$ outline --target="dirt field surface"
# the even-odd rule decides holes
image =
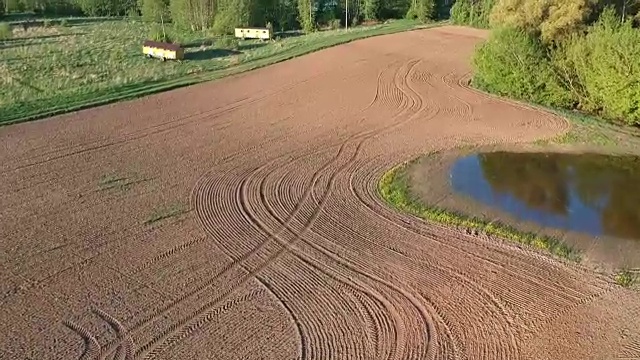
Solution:
[[[612,285],[610,280],[583,267],[565,264],[496,240],[475,237],[399,214],[381,202],[376,192],[377,180],[389,167],[425,152],[467,144],[524,142],[554,135],[569,128],[565,120],[480,94],[459,85],[470,69],[468,61],[475,45],[487,34],[454,26],[365,39],[242,75],[129,102],[0,129],[0,222],[0,359],[611,359],[640,357],[640,300],[637,293]]]

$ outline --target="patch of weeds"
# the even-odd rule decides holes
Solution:
[[[104,190],[112,188],[120,185],[128,179],[124,177],[119,177],[115,175],[106,175],[101,178],[99,182],[99,186],[101,190]]]
[[[186,212],[187,208],[182,204],[176,203],[165,207],[155,210],[144,223],[145,225],[149,225],[165,219],[166,219],[180,215]]]
[[[488,221],[475,217],[471,217],[460,213],[437,207],[424,205],[411,196],[406,169],[409,162],[392,169],[383,175],[378,185],[379,194],[388,203],[397,209],[423,219],[433,221],[451,226],[457,226],[466,228],[468,233],[480,232],[546,251],[559,257],[579,262],[582,258],[577,250],[557,239],[533,233],[520,231],[512,226],[496,221]]]
[[[624,269],[619,271],[614,275],[614,279],[615,283],[623,287],[628,288],[632,287],[640,281],[640,275],[637,274],[627,269]]]
[[[129,189],[132,185],[149,180],[150,179],[142,179],[130,178],[122,176],[114,175],[104,175],[100,180],[98,185],[100,191],[105,191],[111,189],[116,189],[121,191],[125,191]]]

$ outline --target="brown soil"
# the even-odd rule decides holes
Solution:
[[[137,100],[0,129],[1,252],[0,257],[0,358],[5,359],[132,359],[443,359],[608,358],[638,355],[640,301],[635,293],[614,286],[603,276],[498,241],[471,236],[395,212],[383,204],[376,192],[377,181],[387,168],[423,153],[464,144],[531,141],[567,130],[568,124],[562,119],[465,89],[459,82],[469,71],[469,57],[486,33],[454,26],[366,39],[234,77]],[[186,212],[145,225],[146,220],[177,204],[186,207]]]
[[[501,144],[489,146],[460,149],[450,149],[420,157],[407,168],[411,194],[425,204],[465,214],[476,216],[488,221],[499,221],[513,226],[521,231],[542,234],[562,240],[580,252],[584,264],[596,271],[612,272],[625,268],[640,268],[640,240],[632,238],[621,238],[605,235],[595,237],[590,235],[574,231],[568,231],[546,227],[530,221],[522,221],[512,214],[502,210],[488,206],[468,197],[453,192],[450,185],[450,168],[459,157],[478,152],[504,151],[531,152],[580,153],[584,152],[600,153],[604,150],[598,147],[539,146],[530,144],[516,145]],[[610,154],[617,149],[607,149],[606,154]]]

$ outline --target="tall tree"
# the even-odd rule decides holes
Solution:
[[[170,21],[169,0],[139,0],[139,7],[144,21],[153,22],[166,22]]]
[[[217,0],[170,0],[170,7],[172,20],[177,26],[190,29],[194,31],[208,29],[212,27],[217,7]]]
[[[315,0],[298,0],[298,16],[299,22],[302,28],[306,32],[311,32],[315,31],[316,27],[315,18]]]
[[[379,15],[381,7],[380,0],[364,0],[363,5],[363,14],[365,19],[368,20],[377,20],[379,17]]]
[[[562,40],[583,27],[597,4],[597,0],[498,0],[491,14],[490,22],[492,26],[506,26],[519,28],[540,36],[545,43],[550,43]]]

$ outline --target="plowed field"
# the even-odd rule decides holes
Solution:
[[[486,33],[452,26],[379,37],[354,42],[245,74],[142,99],[0,129],[0,244],[0,359],[587,359],[631,358],[640,354],[640,302],[636,293],[612,285],[608,278],[576,265],[568,264],[492,239],[469,235],[402,215],[386,206],[377,195],[377,180],[389,167],[425,152],[467,144],[531,141],[564,132],[569,125],[561,118],[483,95],[462,86],[474,47]]]

